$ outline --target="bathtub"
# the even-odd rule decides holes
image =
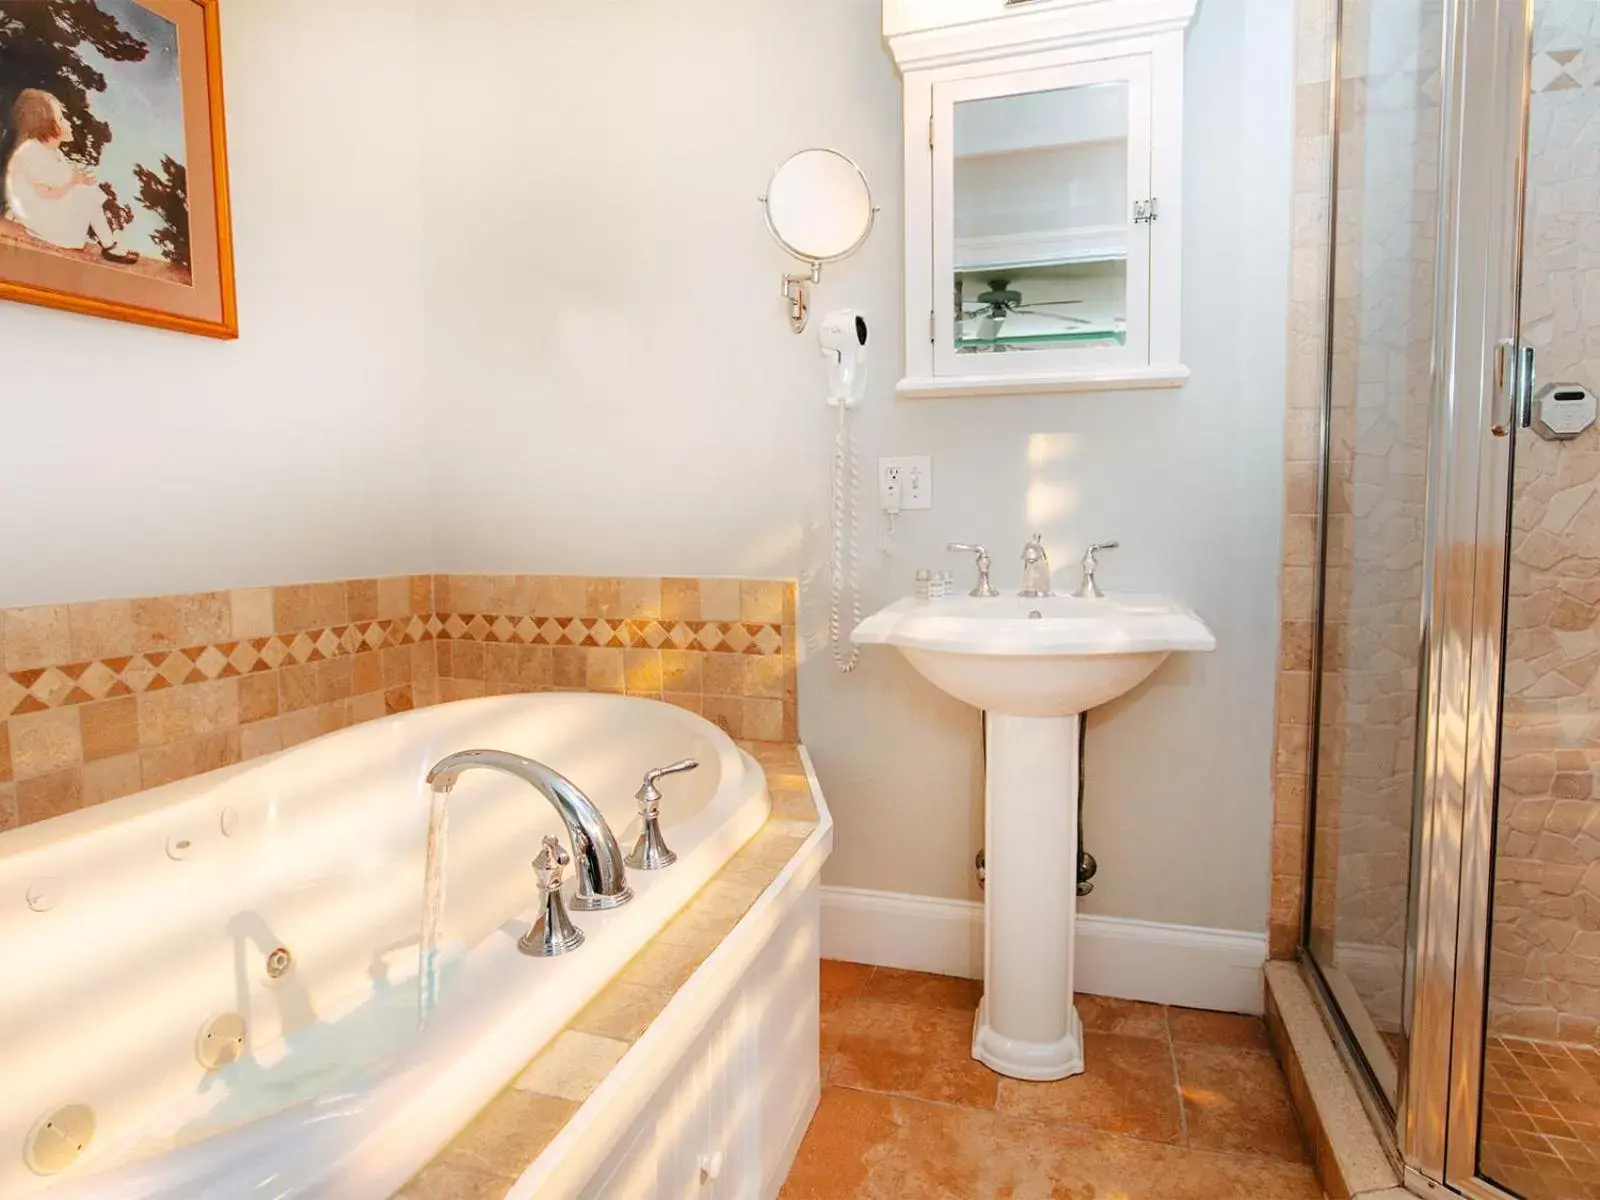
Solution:
[[[258,760],[4,835],[0,840],[0,952],[7,976],[0,994],[0,1197],[381,1197],[397,1189],[493,1097],[765,822],[770,806],[763,771],[716,727],[688,712],[650,701],[582,693],[467,700],[382,719]],[[633,796],[646,769],[692,755],[700,769],[663,782],[663,831],[680,859],[665,872],[628,872],[636,899],[614,911],[573,913],[588,939],[577,953],[534,960],[516,949],[538,901],[530,864],[544,835],[565,833],[551,805],[524,782],[486,770],[464,773],[451,797],[440,1001],[419,1032],[417,973],[430,765],[450,752],[477,746],[509,750],[550,763],[598,804],[626,852],[638,832]],[[59,1129],[79,1126],[91,1111],[94,1137],[77,1157],[41,1121],[53,1113]]]

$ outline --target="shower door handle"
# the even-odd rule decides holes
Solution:
[[[1531,405],[1535,375],[1535,350],[1531,347],[1519,346],[1515,340],[1508,339],[1501,342],[1497,348],[1497,388],[1505,402],[1504,417],[1490,428],[1495,437],[1503,438],[1508,436],[1514,423],[1526,429],[1531,421]]]

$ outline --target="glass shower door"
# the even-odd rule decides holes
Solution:
[[[1318,638],[1311,882],[1307,942],[1309,957],[1387,1106],[1397,1106],[1405,1046],[1405,958],[1411,859],[1421,631],[1427,578],[1421,544],[1426,515],[1439,235],[1439,165],[1444,132],[1440,88],[1445,0],[1346,0],[1340,5],[1332,278],[1326,384],[1320,611]]]
[[[1535,0],[1533,9],[1522,278],[1521,338],[1537,352],[1539,380],[1513,429],[1503,677],[1490,903],[1486,924],[1489,947],[1478,1154],[1479,1174],[1525,1200],[1600,1200],[1600,810],[1596,782],[1600,772],[1600,434],[1589,424],[1590,400],[1600,386],[1600,312],[1594,305],[1600,245],[1600,3]]]

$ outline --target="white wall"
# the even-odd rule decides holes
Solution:
[[[1065,577],[1087,540],[1121,538],[1102,575],[1112,588],[1173,591],[1210,620],[1221,643],[1215,656],[1169,664],[1145,687],[1090,720],[1088,844],[1102,865],[1090,912],[1249,930],[1264,926],[1267,891],[1291,151],[1292,7],[1275,0],[1204,0],[1189,45],[1184,346],[1194,379],[1181,393],[905,403],[891,397],[900,364],[899,83],[879,40],[877,0],[684,0],[680,3],[475,0],[429,28],[431,87],[459,101],[428,106],[426,274],[436,565],[456,570],[800,576],[809,650],[801,667],[801,722],[839,825],[830,883],[950,897],[975,896],[970,863],[981,839],[978,714],[936,693],[889,652],[868,653],[857,675],[838,677],[824,649],[827,472],[832,435],[814,334],[790,335],[776,285],[788,263],[767,237],[756,200],[775,162],[802,146],[833,145],[860,161],[885,208],[877,232],[856,259],[827,268],[817,305],[862,307],[874,317],[875,382],[860,421],[863,456],[932,454],[937,508],[905,517],[895,558],[868,544],[865,577],[869,608],[908,591],[915,567],[947,563],[946,539],[982,540],[995,552],[1001,584],[1015,583],[1015,556],[1037,528]]]
[[[687,0],[670,6],[640,1],[474,0],[420,14],[410,0],[229,0],[224,12],[243,339],[222,344],[12,305],[0,306],[0,606],[415,570],[800,576],[808,645],[801,670],[801,721],[840,826],[831,883],[939,896],[974,897],[970,864],[981,838],[978,714],[940,695],[888,652],[868,653],[858,674],[839,677],[825,654],[827,471],[833,432],[814,335],[790,335],[776,283],[789,264],[767,237],[756,200],[777,160],[805,145],[834,145],[862,163],[885,209],[877,232],[856,259],[828,268],[817,304],[862,307],[874,317],[875,385],[859,420],[863,455],[932,454],[937,509],[905,517],[895,558],[868,539],[864,576],[869,608],[907,591],[916,566],[948,563],[946,539],[986,541],[1009,584],[1025,537],[1038,528],[1065,577],[1088,539],[1121,538],[1102,576],[1111,587],[1173,591],[1208,617],[1222,646],[1213,657],[1170,664],[1144,688],[1090,720],[1088,845],[1103,864],[1090,912],[1252,930],[1265,924],[1289,205],[1291,12],[1276,0],[1203,0],[1189,46],[1185,344],[1194,379],[1182,393],[906,403],[891,398],[900,363],[899,88],[879,38],[877,0]]]
[[[423,220],[417,135],[426,94],[412,0],[227,0],[222,12],[242,338],[226,343],[9,304],[0,305],[0,606],[426,570],[420,233]]]

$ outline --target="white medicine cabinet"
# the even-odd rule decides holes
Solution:
[[[913,398],[1180,386],[1189,375],[1180,358],[1183,47],[1197,0],[884,0],[884,33],[903,77],[905,130],[906,372],[898,394]]]

